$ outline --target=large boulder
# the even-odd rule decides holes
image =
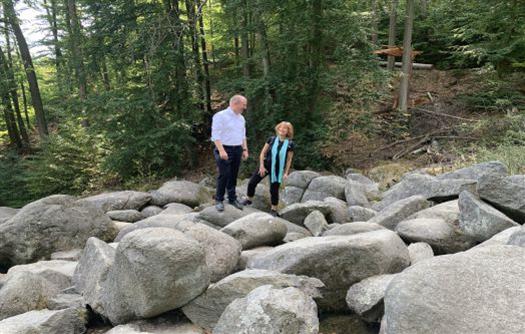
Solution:
[[[151,192],[152,198],[151,202],[153,205],[162,206],[172,202],[185,204],[191,207],[195,207],[201,204],[211,201],[212,195],[205,186],[188,181],[179,181],[170,181],[166,182],[157,190]]]
[[[121,324],[136,318],[149,318],[184,305],[202,293],[207,287],[209,283],[209,276],[203,247],[196,241],[187,237],[181,232],[166,228],[151,228],[129,233],[118,244],[113,265],[110,267],[104,289],[105,298],[104,307],[105,316],[114,324]]]
[[[346,295],[346,301],[349,308],[367,322],[376,322],[382,318],[384,311],[384,307],[383,300],[387,286],[397,274],[391,274],[387,275],[380,275],[367,278],[362,281],[351,286]]]
[[[20,209],[16,209],[8,207],[0,207],[0,224],[1,224],[9,219],[15,215],[19,210]]]
[[[87,311],[72,308],[60,310],[36,310],[28,312],[12,317],[0,321],[0,330],[2,334],[55,334],[59,333],[78,334],[86,333],[86,326],[88,318]]]
[[[329,175],[327,176],[320,176],[313,179],[308,186],[302,197],[301,201],[304,202],[311,200],[317,200],[321,201],[328,197],[335,197],[341,199],[345,199],[345,187],[347,183],[347,180],[341,177],[333,175]]]
[[[323,299],[319,301],[320,307],[327,310],[342,310],[346,309],[344,297],[350,286],[370,276],[400,272],[410,264],[409,254],[406,246],[396,233],[388,230],[382,230],[345,236],[332,236],[317,238],[312,237],[302,239],[276,247],[268,252],[256,257],[249,263],[249,267],[277,271],[290,274],[303,275],[320,279],[326,286],[323,292]]]
[[[460,193],[459,202],[460,213],[459,220],[459,225],[464,234],[469,237],[478,242],[486,241],[496,234],[513,226],[520,226],[517,223],[489,205],[475,197],[474,195],[467,191]]]
[[[33,262],[43,258],[48,258],[54,252],[79,248],[83,248],[87,239],[92,236],[109,241],[113,240],[117,233],[117,229],[114,223],[99,209],[92,204],[87,202],[77,201],[74,197],[62,195],[54,195],[31,203],[22,208],[16,215],[0,225],[0,266],[8,267],[13,265]]]
[[[386,334],[412,334],[435,333],[446,334],[469,333],[494,333],[519,334],[523,333],[523,320],[525,316],[525,291],[523,287],[525,283],[525,249],[511,246],[489,246],[452,255],[441,256],[416,264],[395,277],[387,289],[385,297]]]
[[[304,192],[304,189],[292,186],[286,186],[283,191],[282,194],[281,199],[285,206],[291,205],[292,204],[301,202],[301,199]]]
[[[305,170],[298,170],[300,171],[295,171],[289,174],[288,178],[285,182],[287,187],[290,187],[288,186],[299,188],[304,190],[307,189],[311,181],[316,178],[320,176],[322,176],[318,173],[313,171]]]
[[[495,235],[491,238],[479,244],[471,249],[475,249],[488,246],[497,245],[507,245],[511,236],[516,232],[520,230],[522,226],[515,226],[517,227],[512,227],[505,230]]]
[[[316,210],[322,212],[327,217],[331,211],[331,207],[328,203],[320,201],[312,201],[314,200],[301,203],[296,203],[286,207],[280,211],[280,215],[282,218],[300,226],[303,226],[303,222],[306,217],[312,212]]]
[[[281,243],[287,232],[287,226],[283,223],[283,219],[277,218],[267,213],[252,213],[229,224],[220,231],[227,234],[228,234],[240,242],[242,246],[242,249],[248,249],[260,246],[271,246]]]
[[[396,226],[396,231],[407,243],[424,242],[429,244],[432,248],[435,254],[449,254],[467,250],[474,245],[474,241],[468,238],[455,226],[446,222],[440,218],[417,218],[403,221]]]
[[[159,214],[168,215],[183,215],[188,214],[193,212],[193,209],[189,206],[184,204],[178,203],[170,203],[166,205],[165,205],[163,211]]]
[[[458,200],[453,200],[438,204],[429,208],[420,211],[412,215],[407,219],[417,219],[421,218],[428,219],[434,219],[439,218],[452,225],[459,226],[459,218],[460,212]]]
[[[349,215],[348,206],[346,202],[342,200],[338,199],[334,197],[329,197],[324,199],[324,202],[330,206],[330,212],[327,217],[327,220],[333,223],[343,223],[351,221]]]
[[[412,173],[404,176],[402,180],[393,186],[383,194],[383,199],[373,209],[380,210],[395,202],[408,197],[416,195],[422,195],[425,199],[439,202],[443,202],[457,198],[463,190],[468,190],[472,192],[476,192],[476,185],[477,181],[473,179],[438,179],[432,176],[416,173]]]
[[[351,222],[353,223],[348,223],[337,226],[325,232],[322,236],[348,235],[352,235],[354,234],[370,232],[380,230],[385,230],[386,228],[380,225],[374,223],[364,222]]]
[[[131,191],[127,190],[123,191],[111,192],[103,193],[81,199],[80,201],[90,203],[97,207],[103,211],[106,212],[114,210],[130,210],[128,209],[139,210],[151,200],[151,195],[145,192]]]
[[[380,197],[380,193],[378,184],[373,181],[369,178],[359,173],[349,173],[347,174],[346,175],[346,179],[350,181],[356,182],[362,185],[366,194],[367,198],[370,200]]]
[[[29,272],[19,272],[9,276],[2,288],[0,290],[0,320],[1,320],[34,310],[46,309],[48,305],[48,300],[59,292],[58,288],[40,275]]]
[[[344,192],[346,201],[349,206],[359,206],[368,207],[370,206],[367,195],[365,186],[363,184],[353,181],[347,181]]]
[[[477,191],[480,197],[484,200],[490,203],[499,210],[515,221],[521,224],[525,223],[525,182],[519,180],[521,178],[511,177],[506,177],[495,175],[488,175],[481,178],[478,184]]]
[[[516,231],[510,236],[508,240],[507,245],[512,245],[521,247],[525,247],[525,228],[522,226],[520,226],[520,229]]]
[[[189,237],[199,242],[204,249],[205,253],[206,262],[209,272],[211,282],[215,282],[227,276],[234,271],[238,263],[242,247],[240,242],[227,234],[212,228],[203,224],[198,223],[178,230],[183,232],[185,236]]]
[[[9,269],[7,277],[8,277],[17,273],[32,273],[41,276],[60,289],[66,289],[72,285],[72,278],[78,262],[58,260],[51,260],[49,261],[41,261],[34,263],[14,266]]]
[[[248,262],[253,258],[268,251],[268,250],[273,249],[273,247],[267,246],[261,246],[263,247],[259,247],[248,250],[245,250],[241,252],[238,263],[237,262],[236,270],[239,271],[245,270],[247,267]]]
[[[279,288],[294,287],[303,291],[307,294],[313,297],[320,297],[318,289],[323,287],[323,283],[317,279],[301,276],[289,275],[271,271],[263,270],[246,270],[231,275],[216,283],[211,285],[206,292],[182,308],[185,315],[194,323],[206,329],[210,330],[214,328],[221,315],[229,304],[236,299],[243,298],[255,288],[265,285],[270,285]]]
[[[321,212],[316,210],[311,213],[305,218],[304,222],[304,226],[310,231],[313,236],[319,236],[323,234],[323,232],[327,231],[328,229],[328,224],[324,216]]]
[[[236,299],[229,305],[221,316],[213,331],[214,334],[233,334],[256,333],[275,334],[286,333],[309,334],[317,334],[319,331],[319,322],[317,314],[317,306],[311,296],[306,294],[300,290],[292,287],[281,289],[277,289],[270,285],[266,285],[255,289],[244,298]]]
[[[413,214],[430,207],[430,203],[423,197],[419,195],[415,195],[395,202],[386,207],[367,222],[380,225],[392,230],[395,230],[398,223],[404,220]]]
[[[115,239],[116,242],[118,242],[128,234],[134,231],[148,228],[159,227],[170,228],[178,230],[185,227],[194,225],[195,224],[192,220],[192,218],[187,215],[179,215],[157,214],[159,215],[152,216],[125,227],[119,232]]]
[[[374,209],[367,208],[360,206],[349,206],[348,209],[348,221],[351,222],[360,222],[367,221],[373,218],[377,213]]]
[[[478,180],[483,177],[487,175],[493,175],[508,176],[508,170],[506,166],[502,163],[498,161],[491,161],[487,162],[481,163],[451,172],[442,174],[437,176],[438,179],[471,179]]]
[[[204,330],[186,321],[181,321],[173,316],[169,317],[170,313],[165,316],[161,316],[154,319],[142,320],[134,321],[125,325],[120,325],[113,328],[104,334],[207,334]]]
[[[86,303],[96,312],[100,314],[104,314],[104,292],[103,288],[109,271],[114,262],[115,254],[115,249],[99,239],[92,237],[87,242],[73,276],[73,283],[76,291],[82,295]]]
[[[219,227],[224,227],[234,221],[255,212],[260,212],[259,210],[245,206],[242,211],[236,208],[229,204],[225,200],[225,211],[220,212],[213,206],[206,207],[198,213],[197,218],[208,222]]]
[[[130,222],[135,222],[140,220],[144,218],[143,214],[140,211],[132,209],[127,209],[129,210],[114,210],[106,212],[106,213],[111,219],[115,221]]]
[[[141,210],[141,212],[143,216],[143,218],[147,218],[161,213],[163,210],[161,207],[153,205],[149,205]]]

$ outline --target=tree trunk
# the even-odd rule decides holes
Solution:
[[[186,6],[188,19],[188,23],[190,35],[190,39],[192,47],[192,54],[195,70],[195,80],[199,88],[197,89],[198,103],[201,110],[204,110],[204,79],[200,57],[199,50],[199,43],[197,29],[197,19],[195,7],[195,0],[185,0]]]
[[[82,38],[79,19],[77,13],[76,0],[67,0],[66,23],[68,27],[70,49],[71,49],[73,63],[79,91],[79,96],[82,101],[86,98],[87,90],[87,84],[86,75],[83,62],[83,54],[81,46]]]
[[[250,40],[249,42],[248,25],[248,14],[249,8],[248,10],[247,0],[242,0],[242,7],[241,30],[241,56],[242,60],[243,76],[246,81],[251,77],[249,54],[250,54],[249,46]]]
[[[199,15],[199,29],[200,35],[202,56],[204,72],[204,84],[205,110],[207,114],[211,114],[212,110],[211,101],[211,86],[210,77],[208,56],[206,39],[204,26],[203,9],[204,4],[201,0],[197,0],[197,5],[199,9],[198,13]]]
[[[421,4],[420,2],[421,8],[421,13],[423,17],[426,17],[428,14],[428,0],[421,0]]]
[[[9,32],[7,24],[7,20],[5,23],[5,36],[7,52],[7,61],[2,53],[0,57],[4,58],[1,60],[5,67],[6,78],[8,83],[7,87],[11,96],[17,120],[18,126],[19,131],[25,146],[29,146],[29,138],[20,110],[19,99],[18,101],[17,84],[14,74],[13,62],[11,54],[11,46]],[[1,54],[1,48],[0,51]]]
[[[41,138],[45,138],[48,134],[48,131],[46,119],[37,79],[33,64],[31,55],[26,41],[18,21],[12,0],[3,0],[5,10],[7,14],[9,22],[14,32],[17,41],[29,85],[34,109],[36,115],[39,134]]]
[[[319,91],[319,85],[320,69],[322,60],[323,40],[322,29],[323,5],[323,0],[318,0],[313,2],[312,7],[312,19],[313,25],[312,29],[311,52],[311,71],[312,75],[310,96],[311,100],[309,104],[311,114],[316,108]]]
[[[24,109],[24,113],[26,120],[27,126],[30,130],[31,128],[30,122],[28,114],[27,100],[25,88],[23,80],[21,80],[20,83],[21,88],[22,92],[22,96]]]
[[[373,45],[377,45],[378,39],[378,30],[379,12],[377,6],[378,8],[378,0],[371,0],[372,25],[371,28],[372,32],[371,37],[371,42]]]
[[[407,5],[405,19],[405,27],[403,43],[403,61],[401,83],[400,87],[399,104],[399,108],[402,112],[406,112],[408,107],[409,87],[409,81],[411,72],[412,56],[412,36],[414,13],[414,0],[407,0]]]
[[[20,150],[23,146],[22,140],[20,137],[20,133],[17,127],[16,121],[11,102],[9,95],[10,93],[10,80],[8,74],[8,68],[5,56],[2,49],[0,47],[0,80],[6,84],[0,85],[0,94],[4,111],[4,116],[9,138],[10,138],[11,144],[14,144]]]
[[[390,47],[394,47],[396,42],[396,28],[397,14],[397,10],[398,0],[392,0],[391,3],[391,7],[389,23],[388,46]],[[393,56],[388,56],[388,61],[387,70],[393,71],[395,62],[395,57]]]
[[[49,6],[47,0],[44,0],[44,7],[46,11],[46,17],[50,26],[53,37],[53,42],[55,58],[54,60],[56,71],[57,85],[60,92],[63,93],[63,82],[62,53],[60,48],[60,44],[58,35],[57,12],[57,5],[56,0],[50,0]]]

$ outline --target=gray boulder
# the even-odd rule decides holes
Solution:
[[[180,229],[185,235],[199,242],[204,249],[206,260],[211,282],[215,282],[227,276],[234,271],[238,263],[242,247],[241,243],[227,234],[216,230],[208,226],[199,223]]]
[[[396,231],[407,243],[424,242],[428,243],[432,248],[435,254],[449,254],[464,251],[472,247],[475,242],[463,235],[461,231],[455,226],[450,224],[439,218],[432,219],[426,218],[418,218],[403,221],[397,225]]]
[[[119,325],[104,334],[206,334],[204,330],[190,323],[182,321],[175,320],[168,318],[159,317],[153,320],[137,320],[125,325]]]
[[[372,276],[399,272],[408,266],[410,259],[406,246],[396,233],[388,230],[382,230],[345,236],[331,236],[319,238],[310,237],[276,247],[268,252],[254,258],[249,266],[253,268],[272,270],[290,274],[303,275],[320,279],[326,286],[323,292],[323,299],[319,301],[319,306],[326,310],[342,310],[346,309],[344,297],[349,287],[365,278]]]
[[[385,331],[389,334],[414,334],[433,333],[448,334],[467,333],[486,334],[499,333],[514,334],[523,333],[523,319],[525,315],[525,292],[522,288],[525,284],[525,249],[511,246],[489,246],[452,255],[440,256],[417,264],[397,275],[388,286],[384,300],[387,327]],[[487,291],[497,292],[497,298],[492,294]]]
[[[349,206],[348,209],[348,221],[353,222],[362,222],[367,221],[373,218],[377,213],[374,209],[367,208],[360,206]]]
[[[121,324],[137,318],[149,318],[184,305],[202,293],[207,287],[209,283],[209,276],[203,247],[196,241],[187,237],[181,232],[166,228],[151,228],[129,233],[119,243],[117,248],[114,262],[109,270],[103,292],[105,297],[104,308],[105,316],[114,324]]]
[[[256,187],[254,196],[252,200],[251,208],[253,208],[264,211],[269,211],[271,207],[271,201],[269,189],[265,180]],[[249,180],[245,180],[242,185],[237,187],[237,194],[247,194],[247,189]]]
[[[301,233],[293,232],[288,232],[283,240],[284,243],[287,243],[295,241],[308,237]]]
[[[7,274],[7,279],[8,277],[17,273],[32,273],[42,277],[60,289],[66,289],[72,285],[72,279],[77,263],[77,262],[59,260],[52,260],[50,261],[41,261],[34,263],[23,265],[18,265],[10,268]]]
[[[271,271],[263,270],[246,270],[231,275],[216,283],[211,285],[204,294],[201,295],[182,308],[185,315],[194,323],[208,330],[213,329],[222,314],[228,305],[236,299],[243,298],[255,288],[265,285],[270,285],[278,288],[295,287],[315,298],[320,297],[318,289],[323,287],[323,283],[317,279],[301,276],[289,275]]]
[[[34,310],[38,310],[47,308],[48,300],[59,292],[58,288],[41,276],[30,272],[19,272],[9,276],[2,288],[0,290],[0,320],[1,320]]]
[[[521,224],[525,223],[525,182],[520,182],[518,177],[506,177],[495,175],[488,175],[481,178],[478,184],[477,191],[482,199],[492,204],[496,208],[515,221]]]
[[[311,200],[317,200],[321,201],[328,197],[333,197],[341,199],[345,199],[345,187],[347,183],[347,180],[341,177],[333,175],[329,175],[327,176],[320,176],[313,179],[308,186],[302,197],[301,201],[304,202]]]
[[[0,329],[2,334],[55,334],[59,333],[78,334],[85,333],[88,316],[87,311],[78,309],[69,308],[62,310],[37,310],[28,312],[12,317],[0,321]]]
[[[183,215],[194,212],[193,211],[193,209],[189,206],[184,204],[178,203],[169,203],[164,206],[164,210],[159,214],[168,215]]]
[[[471,179],[478,180],[483,177],[487,175],[493,175],[508,176],[508,170],[506,166],[502,163],[498,161],[491,161],[477,164],[469,167],[464,168],[451,172],[443,174],[437,176],[438,179]]]
[[[224,227],[234,221],[255,212],[260,212],[259,210],[249,207],[245,207],[241,210],[237,209],[229,204],[225,200],[225,210],[222,212],[218,212],[214,206],[210,206],[206,208],[199,212],[197,218],[208,222],[220,227]]]
[[[159,227],[170,228],[179,230],[184,227],[191,226],[195,224],[189,216],[185,215],[174,215],[160,214],[158,215],[152,216],[125,227],[119,232],[115,239],[116,242],[118,242],[128,234],[134,231],[148,228]]]
[[[395,202],[386,207],[367,222],[378,224],[394,231],[398,223],[404,220],[413,214],[425,209],[429,207],[430,203],[423,196],[415,195]]]
[[[157,190],[151,192],[152,198],[151,202],[153,205],[162,206],[172,202],[185,204],[191,207],[195,207],[201,204],[211,201],[211,194],[206,187],[192,182],[182,180],[184,181],[170,181],[166,182]]]
[[[426,259],[434,257],[434,253],[431,246],[428,244],[424,242],[417,242],[415,243],[411,243],[408,247],[409,255],[410,253],[411,265],[412,265],[418,262]]]
[[[427,175],[416,173],[412,173],[404,176],[402,180],[393,186],[383,194],[383,199],[373,209],[380,210],[395,202],[408,197],[416,195],[422,195],[425,199],[438,202],[442,202],[458,198],[459,194],[464,190],[468,190],[472,192],[476,192],[476,185],[477,181],[472,179],[440,179]]]
[[[272,215],[265,213],[252,213],[229,224],[220,231],[227,234],[228,234],[240,242],[243,250],[263,246],[271,246],[281,243],[287,232],[287,226],[282,221],[282,219],[274,217]]]
[[[92,204],[103,211],[106,212],[114,210],[126,210],[130,209],[139,210],[151,200],[151,195],[145,192],[131,191],[118,191],[116,192],[108,192],[84,198],[79,201],[83,202],[87,202]]]
[[[516,232],[520,230],[521,226],[515,226],[517,227],[512,227],[505,230],[495,235],[491,238],[479,244],[471,249],[475,249],[488,246],[497,245],[507,245],[511,236]]]
[[[135,222],[140,220],[144,218],[144,217],[140,211],[132,209],[127,209],[129,210],[114,210],[106,212],[107,215],[113,220],[125,222]]]
[[[310,231],[312,235],[316,237],[321,235],[326,231],[328,230],[328,224],[324,216],[321,212],[316,210],[311,213],[305,218],[304,222],[304,226]]]
[[[286,186],[283,191],[281,198],[285,206],[287,206],[296,203],[300,203],[304,192],[304,189],[292,186]]]
[[[141,210],[141,212],[143,216],[143,218],[147,218],[158,214],[162,212],[163,210],[161,207],[153,205],[149,205]]]
[[[369,207],[370,205],[366,194],[366,190],[365,186],[360,183],[353,181],[347,181],[344,192],[346,201],[349,206],[356,206]]]
[[[100,314],[105,314],[104,309],[104,285],[109,271],[114,262],[115,254],[115,249],[99,239],[93,237],[88,240],[82,254],[73,276],[73,283],[76,291],[82,295],[86,303],[96,312]]]
[[[370,232],[380,230],[385,230],[386,228],[380,225],[374,223],[364,222],[351,222],[353,223],[348,223],[337,226],[325,232],[322,236],[348,235],[354,235],[354,234]]]
[[[0,266],[8,267],[12,265],[34,262],[42,258],[48,258],[54,252],[82,248],[89,237],[94,236],[107,241],[113,240],[117,233],[117,229],[114,223],[99,209],[87,202],[77,201],[74,197],[62,195],[54,195],[31,203],[22,208],[18,213],[0,226]]]
[[[306,217],[312,212],[316,210],[322,212],[325,217],[328,216],[331,211],[330,204],[320,201],[309,201],[302,203],[298,203],[290,205],[281,210],[280,215],[282,218],[300,226],[303,226],[303,222]]]
[[[15,215],[19,210],[17,209],[12,208],[8,207],[0,207],[0,224],[1,224],[9,219]]]
[[[367,177],[359,173],[349,173],[346,175],[346,179],[350,181],[356,182],[362,185],[365,191],[367,198],[370,200],[377,198],[380,196],[379,185]]]
[[[460,212],[458,200],[454,200],[450,201],[444,202],[426,209],[420,211],[412,215],[407,219],[417,219],[421,218],[426,219],[435,219],[439,218],[452,225],[459,226],[459,218]]]
[[[292,287],[281,289],[277,289],[270,285],[266,285],[255,289],[244,298],[236,299],[229,305],[221,316],[213,331],[214,334],[233,334],[256,333],[275,334],[286,333],[309,334],[317,334],[319,331],[319,321],[317,315],[317,306],[312,298],[300,290]]]
[[[79,309],[84,308],[86,303],[84,299],[81,295],[77,294],[64,293],[60,293],[48,299],[47,308],[51,310],[58,310],[70,308],[75,308]]]
[[[269,250],[273,249],[273,247],[265,246],[261,246],[263,247],[259,247],[248,250],[245,250],[241,252],[236,268],[237,271],[245,270],[247,267],[248,262],[253,258],[268,251]]]
[[[346,302],[349,308],[367,322],[378,322],[382,317],[384,313],[384,305],[383,301],[386,289],[392,280],[397,274],[392,274],[388,275],[380,275],[367,278],[351,286],[346,295]]]
[[[520,226],[519,230],[515,231],[509,238],[507,245],[512,245],[516,246],[525,247],[525,228],[522,226]]]
[[[75,261],[78,261],[81,255],[82,251],[82,249],[71,249],[73,250],[55,252],[51,254],[50,258],[53,260]]]
[[[295,171],[289,174],[289,175],[286,181],[286,186],[288,187],[289,186],[299,188],[304,190],[307,189],[311,181],[316,178],[320,176],[322,176],[318,173],[313,171],[305,170],[301,170],[299,171]]]
[[[334,197],[329,197],[322,200],[330,206],[330,212],[327,217],[327,220],[334,223],[344,223],[350,221],[347,203],[345,201],[338,199]]]
[[[468,191],[465,191],[460,194],[459,201],[460,214],[459,219],[459,225],[464,234],[476,241],[481,242],[486,241],[496,234],[511,227],[519,226],[517,223],[489,205],[480,200]]]

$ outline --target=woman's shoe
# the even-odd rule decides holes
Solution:
[[[242,199],[240,203],[245,206],[251,205],[252,203],[252,201],[248,199]]]
[[[270,213],[272,216],[276,217],[280,217],[279,213],[275,210],[271,210]]]

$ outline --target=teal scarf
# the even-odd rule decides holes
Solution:
[[[272,162],[271,167],[271,183],[276,183],[274,182],[282,183],[282,179],[286,160],[286,155],[289,141],[286,138],[279,153],[279,162],[280,160],[278,178],[276,175],[275,167],[279,142],[279,137],[276,135],[271,151]]]

